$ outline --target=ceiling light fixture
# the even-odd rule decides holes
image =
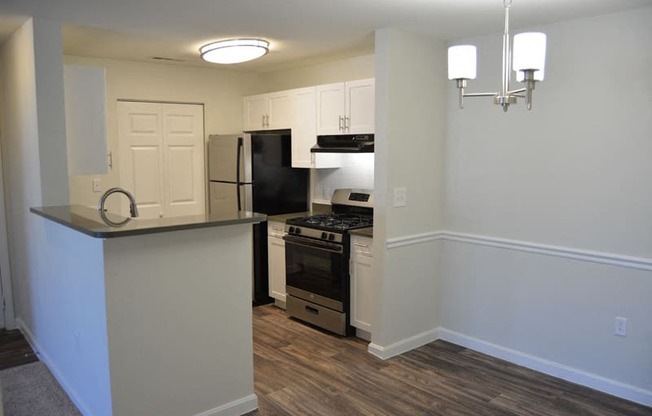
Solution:
[[[532,108],[532,92],[535,88],[536,82],[544,80],[544,75],[546,44],[546,35],[542,33],[522,33],[514,36],[513,45],[513,57],[509,36],[509,9],[513,0],[503,0],[505,12],[505,25],[503,37],[502,86],[500,92],[482,93],[465,93],[468,80],[476,79],[476,60],[477,48],[472,45],[462,45],[450,47],[448,51],[448,80],[455,80],[459,91],[459,106],[462,110],[464,97],[473,97],[494,96],[494,104],[501,105],[505,113],[511,104],[516,104],[517,98],[525,98],[528,110]],[[512,65],[516,75],[517,81],[525,83],[525,88],[510,90],[509,85]]]
[[[210,43],[205,45],[200,48],[201,58],[208,62],[220,64],[232,64],[250,61],[263,56],[269,52],[269,42],[261,39],[230,39]]]

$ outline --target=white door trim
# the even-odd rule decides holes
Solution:
[[[0,321],[6,329],[15,329],[15,321],[10,266],[8,241],[5,198],[4,187],[4,180],[2,168],[2,154],[0,148],[0,313],[2,316]]]

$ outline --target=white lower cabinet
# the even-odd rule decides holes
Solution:
[[[358,329],[371,333],[372,328],[371,323],[373,311],[373,305],[374,285],[372,247],[373,239],[368,237],[353,235],[351,239],[350,278],[351,303],[350,307],[351,319],[351,325]]]
[[[284,234],[284,222],[268,221],[268,265],[269,287],[269,296],[279,301],[286,302],[286,286],[285,263],[285,242],[282,238]]]

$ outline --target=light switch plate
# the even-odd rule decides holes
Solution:
[[[96,192],[101,192],[101,179],[97,178],[93,178],[95,179],[92,179],[92,184],[93,192],[98,193]]]
[[[394,188],[393,191],[393,206],[396,207],[406,207],[407,205],[407,189],[404,187],[400,187],[398,188]]]

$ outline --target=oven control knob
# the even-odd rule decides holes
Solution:
[[[333,240],[335,239],[335,235],[333,234],[329,234],[328,238],[329,240]]]
[[[322,232],[321,235],[321,239],[326,240],[328,235],[326,232]]]
[[[295,232],[297,235],[301,234],[301,228],[297,227],[296,226]]]
[[[291,226],[290,226],[288,230],[289,233],[292,234],[295,232],[295,227]]]

